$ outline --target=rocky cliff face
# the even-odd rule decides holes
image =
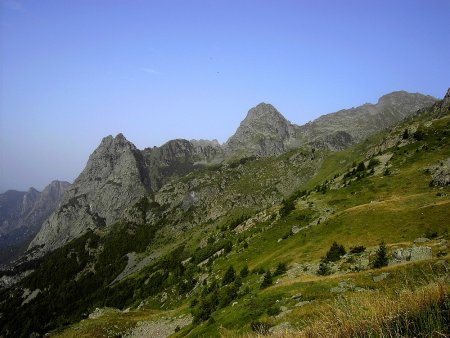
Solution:
[[[438,118],[442,117],[447,114],[450,109],[450,88],[449,88],[446,93],[446,94],[443,99],[443,100],[437,102],[429,109],[421,109],[418,113],[418,114],[422,114],[424,113],[428,115],[430,115],[434,118]]]
[[[93,229],[97,227],[102,227],[115,221],[121,216],[125,208],[150,190],[150,182],[146,171],[144,159],[140,151],[120,133],[114,138],[110,136],[104,138],[99,146],[90,157],[85,168],[64,196],[60,206],[44,223],[41,230],[30,244],[30,248],[36,246],[42,246],[44,251],[51,250],[84,233],[89,229]]]
[[[262,103],[249,110],[246,118],[242,121],[235,134],[229,138],[224,147],[225,151],[229,157],[239,157],[255,155],[264,157],[278,155],[293,147],[298,146],[302,143],[301,137],[298,133],[298,127],[292,124],[270,104]]]
[[[22,253],[31,239],[40,229],[42,224],[45,220],[57,207],[64,193],[70,185],[69,182],[53,181],[41,192],[31,187],[27,192],[9,191],[0,195],[0,247],[1,253],[0,264],[5,264]]]
[[[221,157],[222,151],[220,145],[217,141],[195,140],[188,141],[183,139],[179,139],[169,141],[160,147],[148,148],[144,149],[142,153],[151,183],[151,187],[153,191],[157,191],[166,183],[176,177],[183,176],[194,170],[196,166],[203,164],[207,164],[215,161]]]

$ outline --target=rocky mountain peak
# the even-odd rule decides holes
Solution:
[[[450,106],[450,87],[447,91],[447,92],[443,100],[443,104],[447,106]]]
[[[91,229],[113,223],[120,217],[128,206],[146,194],[150,188],[150,184],[143,157],[139,150],[120,133],[116,137],[108,136],[102,139],[101,143],[90,156],[85,168],[64,196],[61,202],[61,206],[45,221],[40,231],[31,243],[30,247],[44,244],[44,251],[51,250],[59,246]]]
[[[285,123],[290,123],[285,118],[273,105],[262,102],[249,110],[246,117],[242,123],[248,123],[254,121],[269,123],[273,121],[281,121]]]
[[[261,103],[248,111],[246,118],[241,122],[235,134],[229,138],[225,145],[225,149],[228,154],[239,155],[244,156],[248,155],[269,156],[280,154],[286,150],[287,143],[289,143],[295,133],[295,126],[290,123],[272,104]]]

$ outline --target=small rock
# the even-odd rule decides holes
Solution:
[[[339,287],[334,287],[330,289],[330,292],[335,293],[342,293],[347,291],[347,289],[343,287],[341,287],[337,286]]]
[[[298,300],[302,298],[302,294],[300,293],[297,294],[292,296],[291,298],[295,300]]]
[[[384,272],[377,276],[374,276],[373,279],[374,282],[378,282],[383,280],[387,278],[390,274],[391,273]]]
[[[272,333],[283,333],[292,332],[293,330],[292,326],[291,324],[287,322],[283,322],[271,328],[270,328],[269,332]]]
[[[312,302],[310,301],[300,301],[302,302],[298,302],[298,303],[294,305],[297,307],[301,307],[310,303]]]
[[[422,243],[430,241],[428,238],[418,238],[414,240],[414,243]]]

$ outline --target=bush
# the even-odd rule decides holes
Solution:
[[[334,262],[339,260],[341,256],[345,255],[346,253],[346,251],[343,245],[339,245],[335,240],[332,245],[328,251],[324,260],[327,262]]]
[[[270,316],[275,316],[281,313],[281,311],[280,307],[276,306],[272,306],[274,307],[270,307],[267,311],[267,314]]]
[[[283,217],[287,216],[289,213],[295,209],[295,204],[293,200],[283,200],[283,204],[280,210],[280,216]]]
[[[366,168],[364,163],[363,161],[359,163],[356,169],[357,172],[362,172],[366,170]]]
[[[331,274],[331,269],[328,264],[328,263],[323,261],[323,262],[320,263],[319,268],[317,272],[318,275],[326,276]]]
[[[405,129],[402,135],[402,138],[405,140],[409,138],[409,133],[408,129]]]
[[[376,253],[376,257],[374,262],[373,265],[374,268],[380,268],[388,265],[388,262],[387,249],[384,243],[385,242],[381,242],[379,247]]]
[[[413,138],[418,141],[420,141],[424,139],[425,135],[423,131],[419,129],[413,134]]]
[[[240,277],[243,278],[247,277],[249,273],[249,270],[247,265],[245,265],[240,271]]]
[[[285,263],[278,263],[276,270],[274,273],[274,276],[282,275],[287,272],[287,267]]]
[[[267,271],[264,276],[264,278],[261,284],[260,288],[263,289],[269,287],[273,283],[272,279],[272,275],[270,271]]]
[[[351,247],[350,249],[350,253],[355,254],[361,253],[365,251],[366,248],[363,246],[354,246],[356,247]]]
[[[230,266],[225,273],[222,280],[222,284],[223,286],[229,284],[235,280],[236,276],[235,269],[231,266]]]

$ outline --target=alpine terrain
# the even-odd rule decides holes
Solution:
[[[443,99],[400,91],[382,96],[377,102],[328,114],[301,126],[291,123],[271,104],[261,103],[250,110],[233,135],[222,145],[217,141],[175,139],[159,147],[139,149],[122,134],[105,137],[89,158],[85,167],[73,184],[54,182],[41,193],[31,188],[28,192],[9,191],[0,196],[0,247],[20,246],[13,268],[3,271],[0,281],[0,335],[4,337],[36,337],[46,334],[50,337],[248,337],[264,335],[296,337],[450,336],[450,236],[450,88]]]

